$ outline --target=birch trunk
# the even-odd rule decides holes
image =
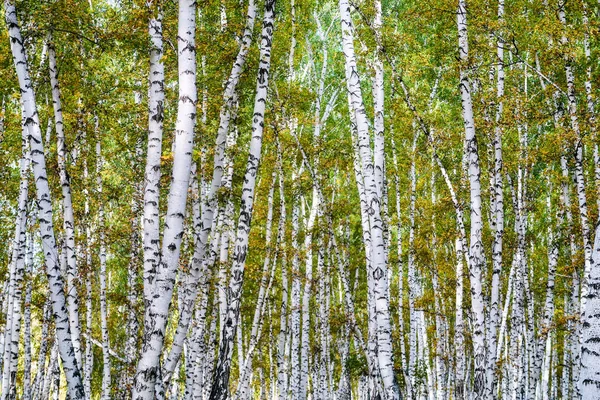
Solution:
[[[163,373],[165,383],[169,380],[174,367],[181,354],[182,344],[188,330],[192,312],[191,306],[195,301],[197,294],[196,286],[201,275],[207,273],[203,267],[208,249],[208,236],[211,232],[212,224],[217,206],[217,193],[222,184],[223,171],[227,165],[225,152],[228,139],[231,135],[230,123],[235,117],[234,109],[237,98],[237,87],[247,56],[252,40],[252,34],[256,13],[256,8],[254,0],[249,0],[245,26],[239,50],[228,80],[225,85],[224,98],[220,113],[220,123],[218,128],[216,149],[214,158],[213,177],[209,192],[206,197],[203,208],[201,225],[197,224],[195,229],[196,241],[189,284],[192,288],[187,296],[183,314],[178,323],[174,345],[170,353]],[[203,95],[203,110],[205,110],[206,101]],[[205,121],[206,112],[203,111],[203,121]],[[228,243],[227,239],[222,243]]]
[[[75,252],[76,246],[75,238],[73,208],[69,175],[66,168],[66,143],[62,110],[60,89],[58,79],[58,71],[54,46],[51,35],[48,40],[48,56],[54,115],[59,173],[62,193],[63,225],[67,262],[67,301],[73,346],[78,365],[82,365],[81,346],[80,336],[81,332],[79,320],[78,289],[78,280],[79,276]]]
[[[91,385],[93,365],[93,352],[91,340],[92,332],[92,318],[93,314],[92,305],[92,279],[94,273],[92,269],[92,250],[91,224],[87,224],[85,228],[85,233],[86,237],[85,242],[86,292],[85,309],[86,307],[86,325],[85,332],[87,336],[85,351],[85,363],[83,373],[83,381],[86,400],[91,400],[92,394],[91,389]],[[85,199],[84,210],[85,220],[91,221],[89,199],[89,191],[88,186],[90,186],[89,178],[88,163],[86,158],[83,167],[83,176],[85,184],[83,191]],[[85,142],[85,131],[82,131],[84,138]]]
[[[39,399],[43,388],[44,376],[46,369],[46,362],[48,350],[48,340],[43,340],[40,344],[37,361],[37,370],[32,391],[32,395],[33,399]],[[41,328],[41,333],[42,337],[48,337],[50,315],[51,311],[51,302],[47,299],[43,309],[43,320]]]
[[[583,303],[583,296],[588,295],[582,311],[581,354],[581,367],[578,385],[582,400],[590,400],[598,397],[598,390],[600,386],[600,249],[600,218],[596,225],[594,244],[592,250],[589,275],[584,274],[584,280],[589,291],[581,294]],[[582,229],[585,236],[584,221],[587,217],[587,207],[583,207],[585,203],[585,185],[583,179],[581,154],[583,145],[579,144],[576,157],[578,196],[580,200],[580,208]],[[587,69],[586,78],[587,110],[589,114],[591,132],[597,140],[595,111],[591,85],[591,64]],[[598,153],[598,144],[594,144],[594,166],[597,194],[598,209],[600,210],[600,165]],[[586,29],[584,40],[584,48],[587,61],[590,62],[589,34]],[[584,3],[584,23],[588,29],[587,11]]]
[[[225,323],[215,372],[210,396],[210,400],[225,400],[228,396],[228,387],[234,339],[239,317],[240,299],[243,281],[244,269],[248,248],[248,238],[251,225],[256,178],[260,161],[264,123],[264,116],[269,75],[274,18],[275,0],[266,0],[264,14],[258,77],[254,108],[252,128],[252,138],[250,144],[250,150],[245,172],[235,245],[232,259],[233,263],[231,268],[230,295]]]
[[[393,359],[391,343],[391,329],[389,309],[388,278],[386,258],[387,254],[384,241],[382,216],[381,211],[381,200],[377,195],[377,188],[374,170],[373,158],[371,154],[369,130],[360,85],[360,79],[357,70],[353,39],[353,26],[350,13],[350,6],[347,0],[340,0],[339,5],[341,16],[342,41],[345,58],[345,66],[347,90],[352,104],[351,110],[356,120],[358,139],[364,179],[369,207],[372,211],[369,216],[369,220],[372,237],[373,278],[375,285],[375,299],[377,319],[378,366],[385,391],[385,398],[392,400],[399,399],[400,395],[393,370]]]
[[[31,313],[32,291],[33,265],[33,237],[31,233],[28,233],[26,237],[27,243],[27,249],[25,261],[25,272],[26,286],[25,293],[24,316],[24,330],[23,334],[24,338],[24,359],[23,382],[23,400],[31,400],[32,394],[31,375],[32,353],[31,341],[32,337],[31,330]]]
[[[411,398],[416,397],[416,379],[418,363],[417,349],[418,325],[418,311],[415,310],[415,302],[419,294],[419,283],[414,263],[415,254],[414,247],[415,225],[416,180],[416,154],[417,134],[415,130],[413,136],[411,165],[410,170],[410,194],[409,217],[408,261],[407,263],[408,277],[409,303],[409,318],[410,322],[409,341],[409,371],[410,385],[412,389]]]
[[[280,317],[280,326],[278,335],[277,350],[277,386],[278,400],[285,400],[287,397],[289,377],[288,370],[288,360],[286,356],[286,348],[290,348],[286,344],[286,340],[289,331],[288,326],[288,306],[289,288],[287,258],[286,231],[287,214],[286,209],[284,185],[284,176],[282,167],[281,152],[279,141],[277,141],[278,151],[279,185],[280,207],[280,250],[282,255],[281,272],[281,294]]]
[[[502,119],[505,74],[504,69],[504,42],[502,34],[498,35],[496,75],[497,79],[496,88],[496,112],[493,144],[494,150],[494,164],[493,189],[492,193],[494,208],[493,224],[494,234],[494,239],[492,247],[492,281],[488,335],[489,339],[487,379],[488,390],[490,398],[495,399],[497,395],[495,388],[498,377],[496,369],[496,350],[498,333],[499,319],[500,275],[502,271],[503,257],[504,211],[503,179],[502,172],[503,167],[502,140],[503,131],[501,123]],[[498,0],[498,18],[501,25],[504,21],[504,0]]]
[[[96,143],[96,158],[97,162],[96,169],[96,178],[98,201],[99,258],[100,262],[99,280],[100,288],[100,310],[103,362],[102,389],[101,400],[109,400],[111,396],[111,377],[110,350],[108,326],[107,287],[106,255],[104,211],[102,170],[103,168],[103,162],[101,150],[101,138],[99,130],[99,121],[97,116],[95,117]]]
[[[277,172],[275,169],[272,175],[272,182],[267,201],[268,205],[265,240],[266,253],[263,265],[258,296],[252,322],[248,348],[243,360],[243,364],[239,367],[241,371],[236,392],[236,396],[240,399],[246,399],[249,395],[250,385],[249,376],[251,372],[252,358],[259,339],[262,323],[262,319],[266,298],[272,278],[271,268],[271,255],[273,251],[271,243],[273,214],[273,201]],[[272,261],[276,264],[276,258]],[[280,232],[277,236],[280,237]]]
[[[586,303],[583,312],[583,316],[581,332],[581,367],[578,385],[582,400],[589,400],[598,399],[598,388],[600,388],[600,223],[597,222],[590,275],[585,278],[589,281]]]
[[[28,129],[25,121],[25,111],[22,107],[22,152],[19,164],[20,170],[20,181],[14,232],[14,239],[12,243],[12,249],[6,294],[7,298],[6,323],[3,335],[3,343],[2,364],[3,368],[2,379],[2,399],[8,399],[16,396],[16,362],[18,358],[22,292],[22,284],[25,267],[25,261],[27,245],[26,241],[28,189],[29,181],[30,155],[28,141]]]
[[[587,282],[586,277],[590,274],[592,251],[592,246],[588,215],[584,176],[583,171],[583,149],[582,136],[579,125],[575,86],[575,78],[572,65],[572,60],[569,56],[565,56],[565,73],[567,84],[567,89],[568,111],[570,117],[571,127],[577,138],[577,142],[575,146],[575,177],[577,196],[579,206],[580,220],[583,240],[585,261],[584,278],[581,289],[581,319],[584,319],[583,311],[587,295]],[[566,20],[564,2],[559,2],[559,19],[566,30]],[[568,39],[564,33],[561,39],[563,45],[568,45]]]
[[[304,218],[305,233],[304,242],[305,264],[305,281],[303,289],[302,304],[302,321],[300,367],[300,400],[306,399],[308,395],[309,357],[308,353],[310,325],[310,310],[309,310],[313,276],[312,277],[313,264],[312,241],[312,235],[318,207],[318,198],[315,187],[313,189],[313,199],[308,219]],[[305,216],[304,204],[301,210]]]
[[[147,151],[145,170],[143,222],[143,254],[144,304],[146,311],[150,307],[157,269],[160,262],[160,249],[159,226],[160,222],[159,211],[159,184],[161,176],[160,163],[162,148],[164,93],[164,66],[162,61],[163,51],[162,14],[158,9],[157,16],[149,20],[150,52],[150,59],[148,101],[148,128]]]
[[[457,400],[463,400],[466,398],[465,387],[465,369],[466,365],[464,341],[465,341],[464,334],[463,301],[464,284],[463,273],[463,254],[464,250],[460,239],[456,239],[455,243],[456,251],[456,277],[457,281],[456,286],[455,315],[455,329],[454,344],[456,357],[455,376],[455,395]]]
[[[298,399],[300,392],[300,361],[299,357],[300,339],[301,332],[300,331],[300,294],[301,290],[300,271],[299,248],[298,238],[299,234],[299,207],[298,200],[294,199],[292,205],[292,220],[291,243],[293,251],[292,266],[292,281],[291,294],[290,337],[291,335],[290,345],[291,381],[289,385],[291,399]],[[300,171],[293,176],[294,185],[298,185],[297,180],[303,171],[301,166]]]
[[[398,176],[399,174],[399,168],[397,158],[397,153],[395,144],[392,138],[393,156],[393,161],[396,172],[394,177],[395,181],[395,194],[397,221],[397,247],[398,269],[398,326],[400,337],[400,357],[405,377],[407,376],[406,359],[407,354],[404,334],[405,330],[404,323],[404,267],[402,249],[402,222],[400,200],[400,188]]]
[[[140,239],[139,235],[140,207],[139,199],[142,191],[141,185],[137,184],[131,203],[131,209],[130,256],[128,268],[127,283],[128,290],[127,299],[127,304],[129,309],[127,313],[127,324],[126,333],[127,337],[125,353],[125,357],[127,361],[126,372],[122,377],[125,393],[129,394],[132,388],[135,371],[135,362],[138,352],[139,325],[137,316],[140,310],[138,299],[139,293],[137,284],[137,280],[139,273],[139,257]],[[141,148],[136,147],[136,155],[140,156]]]
[[[480,166],[474,120],[471,92],[471,83],[466,71],[469,58],[466,0],[459,0],[457,16],[459,55],[461,64],[460,79],[460,87],[463,117],[468,157],[468,171],[470,186],[471,220],[469,255],[470,283],[471,287],[471,305],[473,317],[474,380],[473,382],[474,400],[486,399],[486,360],[485,325],[484,304],[482,292],[482,269],[484,262],[482,235],[483,225],[482,216],[480,170]]]
[[[374,293],[372,269],[372,244],[371,233],[369,227],[368,206],[368,202],[365,189],[365,184],[360,156],[356,119],[352,113],[350,116],[351,124],[352,142],[354,150],[353,165],[355,178],[359,195],[363,244],[365,248],[365,261],[367,273],[367,302],[368,314],[367,356],[367,360],[369,375],[369,386],[371,391],[375,390],[376,382],[378,378],[377,361],[377,328],[376,313],[374,301]],[[349,109],[352,107],[351,98],[348,96]],[[358,280],[356,278],[355,285],[355,290]]]
[[[153,292],[154,299],[147,308],[144,325],[145,329],[143,345],[137,370],[133,398],[137,400],[153,398],[156,383],[159,373],[159,359],[163,350],[165,330],[169,317],[168,312],[179,262],[191,168],[196,112],[197,93],[196,88],[195,27],[196,3],[191,0],[179,0],[178,47],[179,99],[175,133],[172,180],[168,200],[160,263],[157,268]]]
[[[31,151],[32,165],[36,186],[39,213],[38,215],[42,240],[42,244],[46,266],[57,331],[57,339],[63,367],[66,377],[70,400],[78,400],[84,397],[83,387],[79,368],[74,352],[68,315],[65,305],[66,301],[63,287],[63,280],[57,260],[57,249],[52,217],[52,202],[47,177],[43,143],[33,86],[29,75],[28,64],[14,4],[9,0],[5,0],[5,13],[13,59],[19,82],[22,102],[24,109],[25,125],[28,132]]]

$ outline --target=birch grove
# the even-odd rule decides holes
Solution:
[[[0,239],[0,399],[276,400],[501,400],[600,399],[600,141],[597,118],[599,3],[586,0],[449,1],[315,0],[41,1],[4,0],[0,66]]]

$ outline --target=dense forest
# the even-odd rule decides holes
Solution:
[[[0,399],[252,400],[500,400],[600,399],[600,136],[596,112],[600,85],[600,3],[590,0],[163,0],[4,0],[0,30],[0,285]]]

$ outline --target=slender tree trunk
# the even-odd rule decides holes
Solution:
[[[588,216],[583,169],[583,149],[582,136],[579,125],[577,103],[576,103],[575,80],[571,58],[565,55],[565,74],[567,82],[567,90],[568,110],[571,123],[571,127],[577,138],[577,142],[575,146],[575,177],[577,196],[579,206],[581,227],[583,240],[585,261],[584,278],[582,282],[581,295],[581,311],[585,307],[585,303],[587,295],[587,288],[586,277],[590,274],[592,250],[592,246]],[[559,3],[559,18],[566,30],[566,20],[564,2],[561,0]],[[562,45],[568,45],[568,40],[564,33],[561,39]],[[585,316],[582,314],[582,321]]]
[[[595,237],[590,275],[587,277],[589,284],[589,290],[587,294],[587,300],[583,312],[583,316],[581,332],[581,368],[578,385],[582,400],[589,400],[598,399],[598,389],[600,386],[600,221],[596,227]]]
[[[138,300],[139,293],[137,281],[139,274],[139,258],[140,239],[139,235],[140,205],[139,199],[142,191],[139,183],[136,188],[131,201],[130,244],[130,255],[127,278],[127,285],[128,289],[127,300],[128,307],[126,332],[127,336],[125,355],[127,361],[126,372],[123,377],[122,381],[125,385],[124,391],[129,396],[131,391],[135,374],[135,360],[137,359],[138,351],[139,325],[137,316],[141,309]],[[139,147],[135,149],[138,156],[141,151]]]
[[[147,151],[145,171],[143,225],[144,303],[146,309],[150,306],[157,268],[160,261],[159,218],[159,183],[161,175],[160,162],[162,147],[164,92],[164,66],[162,61],[163,51],[162,14],[158,9],[157,16],[150,19],[149,24],[149,33],[151,46],[150,51],[150,62],[148,100],[148,128]]]
[[[456,277],[457,281],[456,286],[455,321],[454,349],[456,357],[454,391],[457,400],[463,400],[466,398],[465,387],[465,373],[466,363],[464,329],[463,304],[464,283],[463,274],[463,252],[464,252],[462,240],[456,239],[455,243],[456,251]]]
[[[241,207],[240,209],[231,272],[231,279],[229,288],[230,294],[225,325],[223,332],[220,348],[210,396],[210,400],[225,400],[228,396],[228,387],[233,349],[233,342],[239,318],[240,298],[243,281],[244,269],[248,248],[248,239],[252,217],[255,186],[261,153],[264,119],[271,55],[275,0],[268,0],[265,4],[258,77],[254,108],[252,128],[252,136],[242,191]]]
[[[578,385],[582,400],[590,400],[598,397],[598,390],[600,386],[600,217],[596,225],[595,236],[590,263],[590,271],[584,275],[585,286],[590,290],[586,293],[582,292],[582,297],[588,295],[582,311],[581,354],[581,370]],[[581,221],[583,233],[585,236],[584,221],[587,217],[587,207],[583,207],[585,203],[585,187],[582,170],[582,145],[580,144],[577,149],[576,160],[578,195],[580,202]],[[588,110],[592,134],[597,140],[595,111],[591,85],[591,64],[587,69],[586,89]],[[594,146],[594,166],[597,194],[598,209],[600,210],[600,165],[598,153],[598,145],[597,142]],[[587,61],[590,62],[589,34],[586,30],[584,41],[584,48]],[[584,23],[587,29],[588,22],[587,11],[584,4]]]
[[[31,233],[27,233],[26,239],[27,243],[27,250],[25,258],[25,276],[26,282],[24,312],[24,330],[23,334],[24,338],[24,359],[23,382],[23,400],[31,400],[32,396],[31,368],[32,360],[32,352],[31,341],[32,337],[31,328],[31,313],[32,291],[33,267],[33,236]]]
[[[395,184],[395,192],[397,223],[397,247],[398,269],[398,325],[400,346],[401,362],[405,377],[408,377],[408,371],[406,367],[406,356],[407,356],[404,332],[405,332],[404,321],[404,268],[402,248],[402,221],[400,199],[399,169],[397,157],[397,153],[395,144],[392,138],[393,156],[393,160],[396,173],[394,174]],[[409,380],[405,378],[405,385],[409,385]],[[410,393],[410,389],[405,391]]]
[[[310,299],[312,291],[313,269],[312,237],[314,225],[316,219],[317,209],[319,207],[317,194],[315,188],[313,188],[312,204],[308,218],[304,217],[305,234],[304,241],[305,267],[305,281],[303,289],[302,304],[302,320],[300,370],[300,400],[306,399],[308,395],[309,357],[309,349],[310,315]],[[304,205],[302,209],[305,216]]]
[[[75,251],[76,247],[74,225],[73,208],[69,175],[66,168],[66,143],[62,110],[60,89],[58,79],[58,70],[54,45],[50,36],[48,40],[48,55],[53,104],[57,146],[57,151],[60,182],[62,191],[63,225],[67,262],[67,301],[73,346],[78,365],[82,366],[79,313],[78,297],[78,280],[79,276]]]
[[[342,40],[345,57],[345,64],[347,91],[352,103],[351,111],[356,120],[363,173],[369,206],[373,210],[369,214],[369,220],[372,237],[373,278],[375,285],[375,299],[377,319],[378,366],[385,391],[385,398],[391,400],[399,399],[400,395],[393,371],[393,359],[391,343],[391,329],[389,307],[387,262],[386,264],[387,252],[384,241],[381,207],[381,200],[377,195],[377,190],[373,160],[371,153],[369,131],[355,58],[353,38],[353,26],[350,13],[350,6],[347,0],[340,0],[339,5],[341,16]]]
[[[22,293],[22,285],[25,269],[25,261],[27,249],[26,237],[27,219],[27,212],[30,159],[28,140],[28,130],[25,120],[25,110],[22,108],[22,152],[19,164],[20,170],[20,181],[14,232],[15,234],[12,244],[12,249],[6,294],[7,298],[6,323],[3,336],[4,344],[2,359],[3,372],[2,377],[2,400],[14,397],[16,372],[16,363],[18,359]]]
[[[281,294],[280,317],[280,327],[278,335],[277,360],[277,384],[278,400],[283,400],[287,399],[289,377],[288,370],[288,361],[286,355],[286,339],[288,335],[288,307],[289,287],[287,257],[286,234],[285,228],[287,217],[284,186],[284,176],[282,167],[281,150],[279,147],[279,142],[277,142],[278,146],[279,187],[280,205],[280,250],[282,255],[281,272]]]
[[[150,53],[149,87],[148,92],[148,131],[147,154],[145,172],[143,226],[143,272],[145,313],[144,318],[144,336],[142,352],[137,368],[132,395],[133,399],[149,399],[153,398],[158,366],[157,365],[161,348],[156,348],[154,354],[149,354],[147,347],[152,337],[151,329],[149,324],[156,286],[159,267],[161,262],[159,202],[160,192],[159,184],[161,176],[160,163],[162,151],[164,92],[164,66],[162,60],[163,50],[162,14],[160,8],[155,16],[149,19]]]
[[[46,362],[48,350],[48,340],[43,340],[40,344],[37,361],[37,370],[32,391],[33,399],[40,399],[42,390],[43,390],[44,375],[46,371]],[[49,321],[51,317],[51,304],[50,300],[47,300],[43,308],[43,319],[41,329],[41,337],[49,338]]]
[[[52,382],[55,372],[58,368],[58,352],[59,352],[57,339],[55,339],[53,343],[50,357],[49,361],[48,368],[45,372],[45,377],[43,387],[42,396],[42,400],[46,400],[49,399]],[[58,393],[58,387],[56,391]]]
[[[300,272],[299,249],[298,237],[299,235],[299,205],[297,199],[293,199],[292,206],[292,218],[291,243],[293,251],[292,266],[291,309],[290,322],[290,354],[291,372],[290,393],[291,399],[295,400],[299,398],[300,388],[300,361],[299,357],[300,339],[301,332],[300,331],[300,295],[301,289]],[[294,185],[298,185],[297,181],[302,172],[302,166],[299,171],[294,174],[293,178]]]
[[[419,283],[414,261],[415,257],[414,243],[415,235],[415,213],[416,191],[416,156],[417,132],[415,131],[413,135],[412,149],[411,154],[412,154],[410,172],[410,194],[409,217],[408,261],[407,263],[408,277],[409,303],[409,318],[410,322],[409,341],[409,369],[410,385],[412,389],[411,398],[415,398],[417,389],[416,382],[417,370],[418,366],[417,345],[419,333],[418,330],[418,316],[419,312],[415,310],[415,303],[419,293]]]
[[[46,266],[57,331],[57,339],[63,367],[66,376],[70,400],[78,400],[84,397],[83,387],[79,368],[74,352],[68,315],[65,305],[66,301],[63,287],[63,280],[57,260],[57,249],[52,216],[52,202],[47,177],[43,143],[33,86],[29,74],[27,59],[14,5],[10,0],[5,0],[5,12],[14,63],[18,77],[24,113],[25,126],[28,132],[32,159],[32,164],[36,186],[42,244]]]
[[[272,182],[268,197],[268,205],[265,240],[266,254],[263,264],[258,296],[253,317],[248,347],[248,349],[243,359],[243,364],[239,366],[240,370],[240,375],[236,392],[236,397],[243,400],[249,397],[250,383],[249,376],[251,372],[252,358],[259,339],[259,335],[262,325],[262,318],[264,311],[266,298],[272,278],[271,268],[271,255],[273,252],[273,248],[271,244],[273,213],[273,201],[275,187],[277,176],[277,170],[274,170],[272,177]],[[276,263],[276,256],[272,262]],[[278,233],[278,239],[281,233]]]
[[[211,231],[212,223],[217,206],[217,193],[220,187],[226,183],[222,181],[223,172],[227,165],[227,158],[225,153],[230,136],[236,137],[235,130],[230,129],[230,122],[235,119],[235,104],[237,100],[237,87],[247,56],[252,40],[252,34],[256,13],[256,8],[254,0],[249,0],[245,27],[242,38],[240,48],[225,87],[224,99],[220,114],[220,122],[217,137],[217,144],[214,158],[213,177],[210,189],[203,207],[201,225],[196,224],[196,241],[191,274],[189,284],[192,288],[186,298],[184,309],[178,323],[175,340],[163,373],[164,381],[168,382],[173,369],[181,354],[183,340],[186,336],[191,318],[191,307],[194,303],[197,295],[197,283],[201,275],[206,273],[203,261],[208,251],[208,236]],[[227,249],[228,240],[225,239],[223,248]],[[206,100],[203,94],[203,111],[205,108]],[[203,120],[205,124],[206,112],[204,110]],[[234,135],[229,134],[234,130]]]
[[[155,384],[159,374],[159,360],[164,343],[164,335],[169,316],[168,312],[172,297],[175,278],[179,262],[191,168],[196,110],[197,93],[196,88],[195,27],[196,3],[192,0],[179,0],[178,48],[179,98],[177,121],[175,128],[176,132],[172,179],[168,200],[160,263],[158,267],[152,292],[154,297],[147,308],[144,325],[145,329],[144,340],[137,371],[133,396],[134,400],[151,399],[154,395]]]
[[[92,396],[92,391],[91,386],[93,366],[93,351],[91,339],[92,333],[92,319],[93,315],[92,292],[92,280],[94,274],[92,268],[92,248],[91,223],[87,223],[85,229],[85,233],[86,237],[85,242],[85,253],[86,295],[85,305],[86,311],[86,325],[85,332],[86,336],[85,359],[83,382],[84,386],[86,400],[91,400]],[[83,167],[84,188],[83,193],[85,198],[84,209],[85,221],[91,221],[90,213],[89,192],[88,187],[92,185],[89,179],[88,163],[86,158]],[[85,141],[85,132],[83,129],[84,139]]]
[[[376,387],[376,382],[378,378],[377,359],[377,328],[376,313],[374,301],[374,289],[372,269],[372,244],[371,233],[369,228],[368,207],[368,201],[366,195],[364,177],[362,171],[362,165],[360,157],[356,119],[352,113],[350,113],[352,141],[354,152],[353,163],[355,179],[356,180],[360,203],[361,221],[363,244],[365,248],[365,261],[367,273],[367,306],[368,310],[367,339],[367,361],[369,376],[369,387],[373,392]],[[350,95],[348,97],[349,108],[352,107]],[[358,280],[355,281],[355,287]]]
[[[471,305],[473,316],[474,379],[473,383],[474,400],[486,399],[486,362],[485,323],[484,304],[482,290],[482,269],[484,262],[482,235],[483,226],[482,215],[480,172],[480,166],[474,120],[471,92],[471,83],[466,71],[469,58],[466,0],[459,0],[457,18],[460,62],[462,63],[460,75],[460,87],[462,107],[468,157],[468,172],[470,184],[471,221],[469,255],[469,260],[471,295]]]
[[[102,172],[103,168],[103,162],[101,150],[101,140],[98,116],[95,117],[96,143],[96,158],[97,162],[96,169],[96,178],[98,201],[99,258],[100,262],[99,285],[100,283],[100,311],[103,361],[102,390],[101,400],[109,400],[111,396],[111,377],[110,350],[108,324],[107,285],[106,256],[105,222],[104,209]]]
[[[503,170],[502,138],[503,132],[501,123],[503,110],[504,82],[505,78],[504,65],[504,42],[502,32],[498,35],[496,75],[497,79],[496,90],[496,114],[493,144],[494,152],[494,161],[493,190],[491,195],[493,196],[494,212],[493,219],[494,239],[492,247],[492,281],[488,335],[489,341],[487,379],[488,390],[490,398],[494,399],[498,396],[495,388],[498,377],[496,369],[496,350],[498,333],[499,319],[500,275],[502,271],[503,261],[504,210],[504,198],[502,168]],[[504,21],[504,0],[498,0],[498,18],[501,25]]]

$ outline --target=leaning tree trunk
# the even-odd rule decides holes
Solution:
[[[153,399],[155,387],[159,372],[159,362],[163,347],[165,331],[169,316],[169,311],[181,248],[192,158],[197,96],[196,85],[195,29],[196,3],[192,0],[179,0],[178,48],[179,99],[174,147],[172,180],[169,194],[160,262],[158,265],[152,292],[153,299],[147,307],[144,324],[145,330],[142,350],[137,370],[133,399]]]
[[[200,277],[206,273],[204,260],[207,256],[209,244],[208,238],[212,228],[212,224],[217,207],[217,194],[223,184],[222,179],[226,164],[225,152],[227,147],[227,140],[231,132],[231,121],[235,119],[234,110],[237,97],[237,88],[252,40],[252,35],[256,13],[256,8],[254,0],[249,0],[246,22],[239,50],[228,79],[225,85],[225,91],[220,113],[220,121],[217,135],[213,169],[213,177],[209,192],[206,197],[202,211],[202,219],[200,223],[195,223],[195,231],[196,241],[194,247],[194,253],[190,275],[188,279],[188,292],[185,297],[185,303],[183,311],[178,323],[173,347],[169,353],[163,372],[163,379],[166,385],[169,381],[174,368],[181,355],[184,339],[187,334],[192,314],[192,308],[197,296],[197,288]],[[205,110],[205,100],[203,96],[203,110]],[[203,120],[207,114],[203,112]]]
[[[65,243],[67,262],[67,299],[71,332],[74,350],[78,365],[82,365],[79,313],[78,296],[78,271],[75,251],[76,247],[75,238],[73,209],[70,180],[66,167],[66,143],[61,102],[61,96],[58,78],[58,70],[54,45],[50,36],[48,42],[48,56],[52,94],[57,145],[57,152],[59,172],[62,194],[64,239]]]
[[[12,250],[12,258],[10,262],[8,287],[7,292],[7,303],[6,324],[4,334],[4,344],[3,363],[2,386],[2,399],[14,398],[16,394],[16,378],[19,349],[19,342],[22,296],[22,286],[25,270],[26,244],[27,212],[30,157],[27,141],[27,129],[23,117],[22,138],[22,154],[20,162],[20,182],[17,215],[15,223],[15,235]]]
[[[273,272],[271,268],[271,256],[275,265],[276,261],[276,255],[274,255],[274,249],[278,246],[276,241],[274,248],[271,243],[272,233],[273,209],[273,201],[275,187],[277,176],[277,170],[275,169],[272,175],[272,182],[268,197],[268,208],[266,226],[265,243],[266,253],[262,269],[258,296],[252,322],[248,348],[244,358],[243,364],[239,366],[240,370],[240,375],[236,393],[236,397],[241,400],[248,399],[251,381],[250,377],[252,372],[252,360],[254,355],[254,351],[258,343],[262,326],[266,299],[271,285]],[[277,240],[281,237],[281,225],[280,223]]]
[[[26,55],[13,1],[5,0],[6,23],[8,27],[12,54],[14,63],[19,81],[22,103],[24,108],[25,126],[29,133],[29,139],[31,151],[31,158],[36,186],[38,206],[38,214],[42,243],[48,278],[56,326],[58,346],[62,362],[62,367],[67,378],[67,384],[70,400],[78,400],[84,398],[83,386],[80,371],[74,351],[68,315],[65,305],[64,285],[58,261],[58,254],[54,230],[52,214],[52,201],[46,171],[46,164],[39,119],[34,92],[29,73]]]
[[[271,51],[273,32],[275,0],[266,0],[263,23],[259,67],[253,117],[252,132],[249,155],[244,178],[235,245],[232,259],[231,278],[229,289],[230,296],[227,311],[227,315],[221,341],[217,363],[210,396],[210,400],[225,400],[228,396],[229,377],[233,350],[233,343],[239,318],[239,313],[245,262],[248,249],[248,240],[252,217],[255,187],[261,152],[265,110],[271,58]]]

